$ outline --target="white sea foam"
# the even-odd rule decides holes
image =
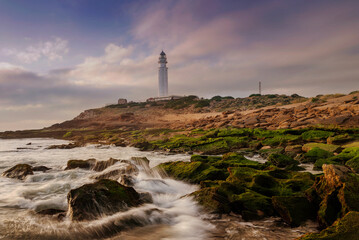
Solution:
[[[27,239],[98,239],[111,237],[116,232],[128,230],[128,221],[139,227],[148,225],[165,224],[167,233],[163,239],[205,239],[207,230],[211,229],[211,225],[200,218],[198,206],[191,197],[182,197],[197,190],[198,186],[193,185],[167,178],[162,178],[160,173],[147,171],[139,165],[139,174],[133,176],[135,180],[134,188],[139,192],[150,192],[153,198],[153,204],[148,204],[109,216],[104,216],[99,219],[89,222],[83,222],[75,223],[66,218],[61,220],[35,214],[33,212],[51,208],[67,210],[67,194],[70,190],[95,181],[94,177],[100,174],[90,170],[76,169],[64,171],[68,159],[85,159],[94,158],[98,160],[107,160],[112,157],[117,159],[128,160],[135,156],[149,158],[151,168],[163,162],[174,161],[189,161],[190,156],[182,154],[171,155],[155,152],[142,152],[130,147],[99,146],[93,145],[71,149],[45,149],[51,145],[68,143],[66,141],[49,139],[24,139],[0,140],[0,173],[13,166],[20,163],[25,163],[35,166],[45,166],[52,169],[46,172],[35,172],[34,175],[29,175],[24,181],[0,177],[0,232],[3,239],[23,239],[25,235]],[[105,170],[108,171],[127,166],[123,163],[118,163]],[[144,235],[142,239],[147,239]]]

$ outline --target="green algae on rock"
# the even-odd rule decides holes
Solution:
[[[339,219],[335,222],[329,227],[323,230],[319,233],[310,233],[303,236],[297,239],[298,240],[358,240],[359,238],[359,212],[353,211],[349,211],[343,218]]]
[[[71,219],[76,221],[91,220],[103,215],[116,213],[115,212],[127,210],[130,207],[138,206],[141,203],[139,194],[131,187],[126,187],[115,181],[107,179],[103,179],[93,183],[84,185],[76,189],[73,189],[69,192],[67,197],[68,201],[68,213]]]

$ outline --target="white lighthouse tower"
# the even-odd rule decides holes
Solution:
[[[158,62],[160,66],[159,67],[159,76],[158,74],[159,82],[159,97],[164,97],[168,96],[168,70],[167,65],[166,67],[167,61],[166,54],[162,51],[160,54],[159,60]]]

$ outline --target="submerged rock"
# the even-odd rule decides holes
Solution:
[[[67,167],[64,169],[67,170],[73,169],[77,168],[88,169],[92,168],[95,164],[96,163],[96,159],[89,159],[87,160],[69,160],[67,163]]]
[[[107,215],[126,210],[131,207],[135,207],[141,204],[140,195],[131,187],[126,187],[115,181],[107,179],[103,179],[91,184],[87,184],[80,187],[69,192],[67,197],[68,201],[68,214],[73,221],[91,220],[103,215]]]
[[[3,172],[2,176],[4,176],[10,178],[16,178],[21,180],[25,179],[27,175],[33,175],[33,171],[31,166],[27,164],[18,164],[13,167]]]

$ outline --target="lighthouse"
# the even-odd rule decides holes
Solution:
[[[159,71],[158,75],[159,85],[159,97],[164,97],[168,96],[168,69],[166,65],[167,63],[167,59],[166,55],[163,51],[160,53],[159,62],[158,60],[159,66]]]

